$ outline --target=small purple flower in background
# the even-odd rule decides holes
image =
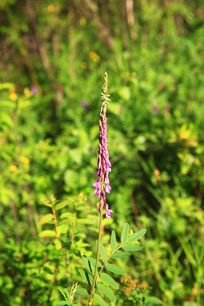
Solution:
[[[86,100],[82,100],[81,103],[81,107],[86,111],[90,110],[89,109],[89,105],[87,101]]]
[[[111,219],[112,214],[112,210],[110,209],[108,204],[106,200],[106,193],[110,193],[111,189],[109,178],[109,172],[111,172],[111,164],[109,158],[108,146],[107,133],[107,119],[106,114],[108,102],[110,101],[108,91],[108,76],[105,72],[104,79],[104,83],[102,89],[102,104],[100,113],[99,130],[100,130],[99,137],[98,163],[97,178],[96,182],[93,186],[95,190],[94,192],[100,200],[99,211],[101,212],[104,206],[106,210],[106,217]]]
[[[38,93],[38,88],[37,87],[33,85],[32,87],[31,85],[31,91],[33,95],[37,95]]]
[[[163,111],[163,113],[165,117],[169,115],[170,113],[170,108],[169,107],[165,107]]]
[[[155,103],[154,103],[151,108],[151,112],[155,114],[157,114],[159,111],[159,106]]]

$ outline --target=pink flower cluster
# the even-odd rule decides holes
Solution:
[[[103,209],[104,204],[105,205],[106,211],[106,217],[110,219],[112,215],[112,211],[109,207],[106,200],[106,193],[110,193],[111,189],[110,183],[109,180],[109,172],[111,172],[111,164],[109,158],[108,146],[107,137],[107,126],[106,111],[106,107],[102,106],[100,120],[100,129],[99,142],[98,163],[97,177],[98,177],[94,185],[93,186],[95,190],[94,194],[96,194],[98,198],[100,198],[99,210]]]

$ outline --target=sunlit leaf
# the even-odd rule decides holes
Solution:
[[[144,230],[141,230],[128,237],[128,241],[137,240],[141,239],[145,234],[146,233],[146,229],[142,229]]]
[[[58,289],[64,298],[66,300],[67,300],[68,292],[67,288],[58,287]]]
[[[107,251],[105,247],[104,247],[102,243],[100,243],[100,253],[101,257],[105,260],[107,257]]]
[[[118,251],[112,255],[111,258],[116,259],[120,259],[125,258],[131,255],[130,253],[122,251]]]
[[[43,202],[42,205],[46,206],[51,208],[52,206],[52,204],[48,201],[47,200]]]
[[[0,90],[11,89],[15,88],[15,85],[13,83],[5,82],[3,83],[1,83],[0,86]]]
[[[101,293],[111,301],[114,301],[115,297],[115,296],[111,288],[104,285],[100,283],[97,284],[97,289],[99,293]]]
[[[61,202],[56,205],[55,206],[55,210],[59,210],[64,208],[64,207],[68,206],[70,202],[68,201],[64,201],[62,202]]]
[[[143,247],[137,244],[125,244],[124,246],[123,244],[123,249],[127,251],[133,252],[134,251],[139,251],[143,250]]]
[[[56,305],[57,306],[70,306],[70,304],[68,302],[64,301],[58,301]]]
[[[96,305],[105,306],[109,306],[109,304],[107,304],[101,296],[96,293],[94,294],[93,303]]]
[[[129,229],[129,225],[130,224],[126,223],[123,228],[121,236],[121,242],[124,243],[125,243],[128,238]]]
[[[89,259],[87,260],[90,261],[93,266],[95,267],[96,263],[96,259],[92,257],[89,256],[85,258]],[[98,267],[102,267],[102,264],[99,260],[98,263],[97,267],[98,265]]]
[[[83,288],[79,286],[77,286],[76,292],[78,295],[85,296],[89,296],[87,289]]]
[[[84,255],[83,260],[85,263],[87,270],[92,274],[95,268],[96,262],[97,261],[93,258],[91,257],[87,257],[85,256]],[[98,263],[98,267],[101,267],[102,265],[100,261]]]
[[[62,224],[58,226],[58,230],[60,235],[62,234],[66,234],[68,230],[68,224]]]
[[[39,235],[40,238],[49,238],[57,236],[56,235],[56,233],[54,231],[50,230],[46,230],[42,231]]]
[[[57,250],[60,250],[62,248],[62,244],[60,240],[59,239],[55,239],[55,245]]]
[[[155,305],[162,305],[163,303],[160,299],[156,297],[150,296],[151,297],[147,297],[145,300],[146,305],[150,305],[148,306]]]
[[[111,234],[111,241],[110,239],[111,249],[112,251],[115,250],[118,244],[117,241],[115,231],[113,230]]]
[[[89,284],[89,281],[84,270],[83,269],[79,269],[79,274],[80,272],[81,279],[83,283]]]
[[[94,219],[93,221],[90,217],[90,219],[85,218],[87,219],[81,219],[77,220],[77,221],[78,224],[82,224],[93,225],[94,223],[97,224],[97,221]]]
[[[43,216],[42,216],[40,220],[40,224],[42,225],[48,223],[52,220],[53,220],[53,215],[51,214],[47,214]]]
[[[120,268],[117,266],[113,264],[107,263],[106,266],[105,266],[107,270],[111,272],[119,275],[123,275],[124,273],[124,271]]]
[[[117,282],[109,275],[106,273],[102,272],[100,276],[100,279],[106,284],[110,285],[112,288],[117,289],[119,288],[119,286]]]
[[[73,219],[75,215],[75,214],[70,212],[66,212],[66,213],[61,214],[60,218],[61,218],[64,219],[62,218],[69,219]]]

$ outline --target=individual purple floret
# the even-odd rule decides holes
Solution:
[[[106,204],[106,216],[107,218],[111,218],[112,216],[112,212],[114,212],[110,209],[109,208],[108,204]]]
[[[107,119],[106,115],[107,105],[110,100],[109,98],[108,91],[108,80],[107,73],[105,73],[104,79],[104,83],[102,89],[102,104],[100,113],[99,130],[100,128],[99,139],[98,162],[97,179],[93,186],[95,190],[94,192],[100,200],[99,209],[99,211],[101,211],[105,204],[106,212],[106,218],[110,218],[112,214],[112,210],[109,207],[106,201],[106,193],[110,193],[111,189],[109,178],[109,172],[111,172],[111,164],[109,158],[108,146],[107,135]]]

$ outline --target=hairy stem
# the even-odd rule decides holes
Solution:
[[[89,306],[91,306],[93,301],[93,297],[95,292],[96,283],[97,279],[97,275],[98,265],[100,253],[100,246],[102,230],[102,217],[103,211],[104,210],[100,209],[99,221],[98,236],[97,246],[96,257],[96,263],[94,271],[93,280],[91,288],[91,290],[88,305]]]

